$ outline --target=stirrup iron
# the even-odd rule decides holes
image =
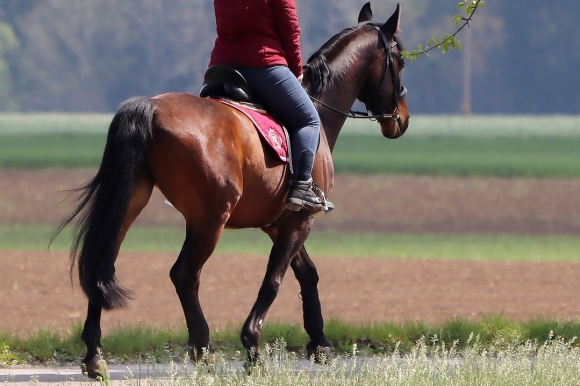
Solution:
[[[323,191],[313,182],[312,183],[312,187],[314,192],[318,194],[322,200],[322,204],[323,206],[321,210],[315,211],[311,213],[310,212],[309,219],[317,218],[327,213],[328,213],[334,209],[334,205],[329,201],[328,202]]]

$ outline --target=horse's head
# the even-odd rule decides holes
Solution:
[[[379,121],[384,136],[393,139],[402,136],[409,125],[409,114],[405,99],[406,89],[401,86],[401,72],[405,63],[400,55],[402,49],[396,35],[399,26],[400,8],[397,4],[396,12],[384,24],[372,22],[372,14],[370,3],[366,3],[360,12],[357,26],[345,30],[334,36],[312,55],[304,68],[304,87],[321,111],[321,117],[331,148],[344,122],[347,117],[373,118]],[[355,99],[359,99],[373,115],[346,110],[352,106]],[[336,136],[332,136],[327,132],[334,132]]]
[[[378,52],[371,60],[364,83],[357,97],[373,115],[379,116],[377,119],[381,126],[382,135],[393,140],[403,135],[408,127],[410,117],[405,98],[407,90],[401,85],[401,72],[404,66],[404,61],[400,55],[402,48],[396,36],[399,29],[400,11],[399,4],[392,16],[383,24],[372,22],[372,14],[370,3],[366,3],[360,11],[357,29],[365,29],[367,34],[373,34],[378,36]]]

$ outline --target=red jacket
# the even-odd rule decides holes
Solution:
[[[300,29],[298,23],[295,0],[214,0],[217,32],[218,36],[211,54],[210,65],[219,64],[241,67],[261,67],[275,65],[287,65],[296,76],[302,75],[302,62],[300,50]]]

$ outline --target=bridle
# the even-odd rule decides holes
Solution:
[[[373,28],[378,31],[380,37],[386,51],[385,64],[379,85],[380,87],[383,83],[388,69],[389,70],[393,83],[393,95],[394,109],[392,113],[387,113],[383,110],[380,114],[369,114],[370,110],[366,112],[355,111],[351,110],[347,113],[328,105],[321,101],[311,96],[310,99],[330,110],[352,119],[368,119],[373,120],[384,119],[386,118],[396,120],[401,130],[403,126],[400,116],[398,112],[400,100],[406,96],[407,90],[405,87],[400,85],[400,79],[396,71],[394,64],[392,49],[397,45],[396,41],[390,44],[382,31],[378,26],[372,25]],[[401,90],[398,93],[394,90]]]

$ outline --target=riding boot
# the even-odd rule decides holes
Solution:
[[[286,209],[294,211],[298,211],[305,207],[309,209],[312,212],[317,212],[323,210],[325,202],[316,194],[313,188],[314,184],[311,177],[308,181],[292,181],[290,191],[287,198],[286,205]]]

